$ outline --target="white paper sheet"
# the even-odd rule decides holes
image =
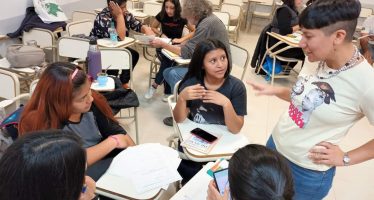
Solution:
[[[168,147],[157,144],[144,144],[133,147],[131,147],[123,151],[114,158],[112,163],[107,172],[108,173],[116,176],[129,178],[133,182],[135,190],[139,193],[142,193],[157,188],[165,188],[171,183],[182,179],[177,170],[178,167],[181,160],[178,156],[178,152]]]

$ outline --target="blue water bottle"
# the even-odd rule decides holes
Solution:
[[[88,74],[95,80],[97,79],[97,74],[101,72],[102,68],[101,58],[101,54],[98,48],[96,38],[94,38],[90,40],[89,45],[89,49],[87,55]]]
[[[109,31],[110,37],[110,39],[112,43],[112,45],[116,45],[118,41],[118,35],[113,21],[112,20],[111,25],[108,31]]]

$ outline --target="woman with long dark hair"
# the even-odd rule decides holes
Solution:
[[[156,16],[151,25],[152,30],[160,37],[164,37],[172,39],[172,43],[176,44],[180,44],[186,41],[192,37],[195,29],[193,25],[187,23],[187,20],[181,17],[181,6],[179,0],[164,0],[162,5],[162,9]],[[164,81],[163,73],[166,68],[171,67],[166,65],[161,65],[156,75],[154,83],[151,86],[145,96],[145,98],[150,99],[156,91],[159,85],[161,85]],[[164,91],[165,97],[163,100],[171,93],[171,88],[166,84],[164,84]],[[157,50],[159,60],[168,59],[163,55],[161,54],[160,49]],[[183,35],[183,30],[186,25],[190,33],[184,36]],[[158,29],[161,24],[161,30]]]
[[[244,84],[238,79],[230,75],[231,67],[231,63],[228,52],[224,44],[218,40],[214,39],[207,39],[198,44],[191,59],[187,73],[180,83],[178,91],[179,93],[177,103],[173,111],[174,117],[177,123],[184,121],[188,117],[192,120],[198,123],[217,124],[226,125],[229,131],[233,133],[238,133],[241,129],[244,123],[244,115],[246,115],[246,92]]]
[[[294,193],[292,175],[286,160],[279,153],[267,148],[264,146],[256,144],[250,144],[237,150],[230,159],[228,170],[228,179],[229,185],[225,190],[223,196],[219,193],[215,184],[214,181],[211,181],[208,188],[208,195],[207,200],[227,200],[230,195],[231,199],[240,200],[292,200]]]
[[[77,136],[70,132],[61,130],[45,130],[31,133],[16,140],[7,150],[0,160],[0,199],[25,200],[31,199],[46,200],[91,200],[94,196],[95,188],[95,184],[89,177],[85,177],[86,161],[86,151],[81,145],[81,140]]]

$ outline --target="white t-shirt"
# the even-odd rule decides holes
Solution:
[[[319,79],[316,75],[316,68],[305,66],[299,76],[298,80],[292,89],[291,96],[291,102],[288,111],[283,114],[274,129],[272,135],[278,151],[295,164],[308,169],[323,171],[327,170],[332,166],[320,165],[314,164],[308,157],[309,150],[322,141],[338,144],[348,131],[357,121],[366,116],[371,124],[374,125],[374,69],[365,60],[359,64],[328,79]],[[325,71],[335,71],[329,68]]]

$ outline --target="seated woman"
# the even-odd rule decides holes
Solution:
[[[215,124],[226,125],[229,131],[233,133],[238,133],[241,129],[244,123],[244,115],[246,115],[246,90],[244,84],[238,79],[230,75],[231,67],[231,62],[226,48],[224,44],[218,40],[214,39],[207,39],[197,45],[194,52],[186,75],[179,85],[179,94],[177,102],[173,112],[175,121],[179,123],[184,121],[187,117],[193,121],[199,123]],[[182,184],[186,183],[193,176],[201,169],[203,163],[195,163],[190,161],[182,160],[178,170],[183,178]]]
[[[228,170],[228,176],[229,188],[226,188],[222,197],[218,191],[214,181],[211,181],[208,188],[208,195],[207,200],[227,200],[230,195],[231,199],[240,200],[266,199],[267,200],[292,200],[294,195],[292,175],[286,160],[280,154],[261,145],[255,144],[251,144],[237,150],[230,159]]]
[[[231,62],[229,58],[227,50],[224,44],[218,40],[212,39],[208,39],[198,44],[195,50],[189,65],[188,71],[184,78],[180,83],[178,91],[179,93],[177,103],[173,111],[175,121],[179,123],[184,121],[188,117],[192,120],[198,123],[219,124],[226,125],[229,131],[233,133],[238,133],[241,129],[244,123],[244,115],[246,115],[246,90],[244,84],[238,79],[230,75],[231,67]]]
[[[283,5],[278,8],[275,12],[274,17],[271,23],[271,31],[283,35],[287,35],[299,30],[298,21],[298,13],[297,8],[302,7],[302,0],[283,0]],[[301,48],[293,48],[280,53],[279,55],[285,57],[294,58],[304,60],[305,56]],[[269,43],[269,47],[270,47],[280,41],[270,36]],[[275,48],[273,51],[283,48],[288,45],[282,44]],[[290,63],[289,67],[294,67],[297,63]],[[283,63],[286,64],[288,63]]]
[[[180,44],[186,41],[192,37],[195,29],[194,26],[187,23],[187,20],[181,17],[181,6],[179,0],[165,0],[163,3],[161,12],[158,13],[152,23],[151,26],[153,32],[160,37],[166,37],[172,39],[172,43],[176,44]],[[156,75],[154,83],[151,86],[145,96],[146,99],[150,99],[156,91],[157,87],[164,82],[163,71],[169,66],[161,65],[159,70]],[[165,96],[171,94],[171,89],[168,84],[164,84],[164,90]],[[182,37],[183,30],[186,25],[190,33]],[[158,52],[158,56],[161,61],[166,56],[164,56]],[[161,31],[158,29],[161,24]]]
[[[143,33],[149,35],[154,35],[153,31],[148,27],[144,25],[138,20],[127,10],[126,6],[127,0],[107,0],[107,7],[102,10],[97,16],[94,23],[94,26],[89,36],[94,36],[98,38],[110,38],[109,28],[111,27],[111,23],[113,22],[118,35],[118,40],[124,40],[129,34],[130,28],[134,31]],[[124,70],[120,76],[120,79],[122,83],[124,88],[129,88],[128,83],[130,79],[130,70]],[[131,52],[132,58],[132,68],[134,68],[137,63],[139,59],[139,53],[135,50],[131,48],[126,48]],[[108,73],[112,75],[116,75],[118,70],[108,70]]]
[[[43,130],[53,128],[68,130],[73,132],[82,138],[83,146],[87,151],[87,159],[88,167],[87,174],[96,180],[104,173],[109,166],[112,159],[119,151],[113,151],[116,149],[123,149],[135,145],[132,139],[127,135],[125,131],[114,118],[111,109],[102,95],[90,89],[91,81],[84,71],[77,66],[69,63],[57,62],[49,65],[43,73],[30,100],[26,105],[20,119],[19,128],[20,135],[25,135],[31,131]]]
[[[0,160],[0,199],[25,200],[33,199],[44,200],[91,200],[95,195],[95,182],[88,176],[85,177],[86,159],[86,151],[82,148],[80,139],[71,132],[60,130],[46,130],[32,133],[18,139],[10,146]]]

